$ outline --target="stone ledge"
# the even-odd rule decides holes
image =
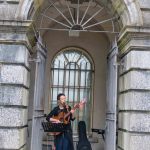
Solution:
[[[16,32],[15,30],[15,32],[8,29],[9,30],[5,29],[5,31],[0,32],[0,44],[5,45],[21,45],[25,46],[28,50],[30,52],[32,52],[32,47],[30,43],[29,42],[28,37],[30,38],[30,35],[27,37],[28,36],[24,33]]]
[[[122,56],[129,52],[132,49],[140,48],[141,49],[146,49],[150,48],[150,45],[148,41],[150,41],[150,27],[142,26],[125,26],[120,33],[120,35],[118,41],[118,46],[120,51],[120,55]],[[145,40],[147,41],[145,44]]]
[[[137,34],[137,37],[135,33],[135,37],[127,37],[127,41],[123,43],[121,44],[123,45],[119,45],[120,55],[120,57],[122,57],[126,54],[133,50],[139,50],[144,51],[142,50],[149,51],[150,51],[150,42],[149,44],[150,40],[150,34],[149,36],[145,35],[145,38],[143,35],[139,35],[139,38]]]
[[[19,4],[20,0],[5,0],[8,2],[6,3],[13,4]]]
[[[0,26],[5,28],[9,27],[13,27],[16,28],[16,26],[18,30],[26,29],[31,25],[32,21],[28,20],[22,20],[24,21],[20,20],[0,20]]]
[[[130,41],[128,40],[133,38],[132,37],[145,37],[145,36],[149,37],[150,35],[150,27],[138,26],[134,26],[130,25],[132,26],[126,25],[128,26],[125,26],[122,30],[120,34],[120,36],[118,40],[119,44],[120,45],[128,41]],[[131,37],[128,39],[127,37]],[[123,37],[124,40],[122,40]]]

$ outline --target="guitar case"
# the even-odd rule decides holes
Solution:
[[[86,130],[86,125],[84,121],[80,121],[78,124],[78,128],[79,140],[77,144],[77,150],[92,150],[91,145],[87,137]]]

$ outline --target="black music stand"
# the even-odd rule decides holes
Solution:
[[[52,150],[52,145],[54,144],[49,144],[47,143],[51,140],[49,138],[50,134],[48,133],[52,133],[52,135],[55,131],[55,133],[58,132],[64,132],[64,124],[62,123],[56,123],[46,122],[42,122],[42,126],[44,130],[45,133],[46,131],[47,135],[47,141],[44,145],[43,143],[43,149],[41,150]]]
[[[44,132],[64,132],[65,128],[64,125],[65,127],[64,123],[56,123],[46,122],[42,122],[42,126],[44,130]]]

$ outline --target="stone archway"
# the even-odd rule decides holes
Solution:
[[[121,21],[123,25],[123,26],[128,25],[142,25],[143,23],[142,16],[140,8],[139,3],[138,1],[128,0],[114,0],[116,1],[108,0],[97,0],[103,5],[109,9],[109,10],[115,14],[119,15],[121,17]],[[43,5],[44,1],[45,0],[41,0],[40,2],[37,0],[21,0],[19,4],[18,9],[16,13],[16,18],[28,19],[27,18],[30,9],[33,7],[34,7],[34,9],[33,13],[37,12],[38,9]]]

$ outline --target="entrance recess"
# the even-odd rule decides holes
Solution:
[[[110,41],[114,38],[108,35],[108,34],[112,33],[116,34],[116,26],[115,28],[116,17],[112,16],[111,15],[107,13],[106,7],[104,7],[96,0],[45,0],[45,4],[46,8],[42,10],[40,15],[39,16],[39,24],[37,24],[37,29],[40,34],[43,35],[49,30],[64,31],[69,31],[69,35],[74,36],[78,36],[80,39],[79,34],[79,32],[89,32],[106,33],[110,39]],[[107,77],[107,104],[106,121],[105,146],[105,150],[115,150],[116,148],[116,107],[117,99],[117,73],[118,67],[116,63],[117,59],[117,55],[118,51],[116,41],[109,53],[107,62],[108,64],[107,68],[108,72]],[[37,145],[35,142],[36,138],[34,140],[34,133],[36,133],[36,127],[34,130],[34,126],[35,126],[38,119],[37,118],[33,118],[33,128],[32,135],[34,144],[33,142],[32,146]],[[37,72],[41,73],[42,69],[42,67],[38,68]],[[34,113],[36,114],[37,112],[35,107]],[[35,83],[35,88],[39,86]],[[39,80],[41,80],[42,74],[40,78],[39,76]],[[35,92],[35,97],[37,96]],[[41,84],[40,86],[43,87]],[[38,98],[35,101],[40,97],[36,97]]]

